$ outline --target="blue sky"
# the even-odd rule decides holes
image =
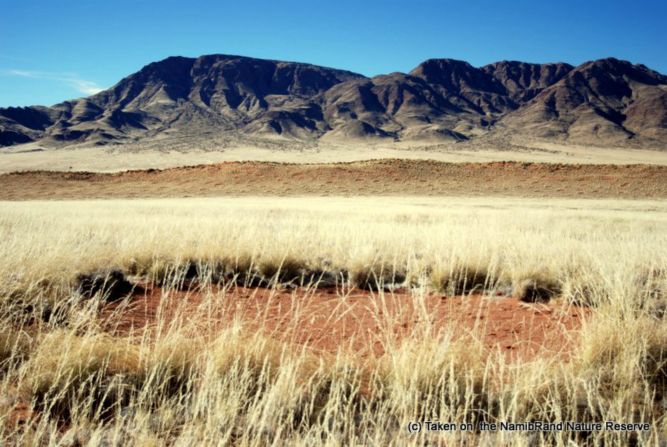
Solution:
[[[193,56],[220,53],[307,62],[351,70],[368,75],[409,70],[425,59],[439,57],[462,59],[478,66],[504,59],[537,62],[565,61],[576,65],[585,61],[611,56],[642,63],[667,74],[667,2],[662,1],[517,1],[341,0],[329,2],[282,0],[267,1],[135,0],[43,0],[3,0],[0,18],[0,106],[49,105],[68,99],[85,96],[110,86],[149,63],[173,55]]]

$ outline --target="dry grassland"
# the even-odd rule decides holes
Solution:
[[[667,296],[667,204],[662,200],[419,197],[402,195],[389,197],[280,197],[4,202],[0,203],[0,396],[0,437],[2,444],[35,445],[478,445],[658,444],[666,439],[667,327],[664,322]],[[531,314],[578,315],[581,322],[564,326],[549,315],[541,320],[552,325],[539,355],[507,356],[502,345],[488,344],[487,311],[507,299]],[[460,423],[545,421],[647,423],[650,430],[498,431],[409,432],[407,423],[428,421]],[[317,321],[327,315],[308,306],[320,299],[331,318],[366,331],[362,343],[354,345],[359,332],[331,331],[339,342],[325,345],[302,334],[304,325],[326,329]],[[435,299],[465,308],[466,303],[489,302],[462,328],[454,318],[434,318]],[[321,166],[313,174],[293,180],[294,187],[321,179]],[[241,185],[246,165],[224,165],[210,170],[237,169]],[[379,342],[382,348],[360,356],[362,345]],[[391,179],[397,162],[387,162],[382,168]],[[406,194],[417,194],[416,185],[408,186]],[[331,167],[344,173],[350,165]],[[271,172],[272,166],[249,166]],[[127,315],[141,316],[135,325]],[[368,165],[352,165],[360,173]]]

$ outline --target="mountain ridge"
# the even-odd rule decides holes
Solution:
[[[611,58],[590,61],[575,67],[566,63],[535,64],[518,61],[501,61],[479,67],[454,59],[427,59],[408,73],[397,72],[370,77],[348,71],[308,64],[230,55],[207,55],[194,58],[173,56],[147,65],[101,93],[47,107],[41,106],[0,108],[0,147],[36,141],[46,146],[122,143],[162,138],[167,135],[188,135],[229,134],[313,141],[318,140],[462,141],[534,138],[577,144],[667,148],[667,77],[642,65]]]

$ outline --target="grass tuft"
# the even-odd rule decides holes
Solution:
[[[544,303],[549,301],[553,298],[560,294],[562,289],[560,281],[551,273],[542,271],[534,273],[526,277],[516,279],[513,284],[512,296],[524,302],[533,303]]]

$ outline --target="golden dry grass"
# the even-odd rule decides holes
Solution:
[[[420,445],[429,444],[538,445],[658,443],[667,435],[664,405],[667,335],[660,306],[667,290],[667,205],[662,201],[402,197],[294,198],[259,197],[203,199],[2,202],[0,212],[0,278],[3,367],[0,371],[0,438],[5,444],[82,445]],[[455,326],[432,327],[426,311],[400,343],[390,344],[381,358],[361,359],[344,345],[332,354],[320,354],[302,346],[277,341],[272,335],[234,320],[220,332],[198,330],[210,324],[226,295],[205,285],[197,308],[167,321],[157,314],[158,323],[137,334],[113,337],[103,330],[98,298],[83,302],[74,290],[77,273],[114,268],[162,283],[166,290],[177,287],[194,262],[199,276],[211,281],[213,272],[262,273],[278,278],[282,270],[349,272],[348,280],[367,277],[369,270],[379,282],[401,281],[419,310],[426,290],[451,288],[469,292],[468,277],[481,293],[509,292],[526,281],[557,283],[561,306],[583,303],[592,309],[567,360],[548,356],[513,363],[500,354],[483,354],[473,329],[465,342],[454,335]],[[649,431],[537,432],[407,432],[407,422],[426,420],[457,423],[546,421],[648,423]],[[383,293],[379,286],[376,317],[381,331],[391,330],[382,306]],[[50,303],[51,318],[44,318],[39,303]],[[221,285],[233,287],[224,274]]]

